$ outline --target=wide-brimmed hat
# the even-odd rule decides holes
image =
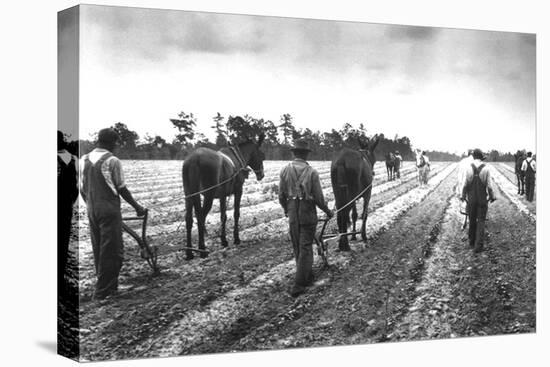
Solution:
[[[312,150],[310,149],[308,141],[304,139],[297,139],[294,141],[293,148],[292,146],[290,150],[293,151],[304,151],[311,152]]]
[[[473,154],[472,154],[474,159],[486,160],[484,159],[486,158],[483,153],[480,149],[474,149]]]

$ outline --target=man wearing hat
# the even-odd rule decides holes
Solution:
[[[536,166],[536,162],[532,156],[532,152],[527,152],[527,157],[523,162],[520,170],[524,173],[525,181],[526,199],[531,202],[533,201],[534,193],[535,180]]]
[[[462,190],[461,201],[467,200],[469,227],[469,245],[474,248],[475,253],[481,251],[483,247],[485,222],[488,208],[488,201],[492,202],[496,200],[494,187],[489,168],[483,162],[485,158],[480,148],[473,151],[473,161],[470,169],[465,172],[465,177],[462,186]]]
[[[94,298],[100,300],[117,293],[118,287],[118,277],[123,260],[122,225],[120,202],[120,196],[135,209],[138,216],[145,215],[145,209],[134,200],[124,181],[124,177],[121,163],[119,159],[112,154],[119,138],[118,134],[111,128],[99,130],[97,147],[89,153],[82,156],[80,163],[80,190],[82,197],[86,203],[89,222],[90,236],[92,244],[97,280],[95,288]]]
[[[400,178],[400,166],[403,159],[398,150],[396,150],[395,153],[395,163],[394,168],[397,178]]]
[[[297,267],[295,281],[290,293],[294,297],[303,293],[308,285],[313,282],[312,266],[313,262],[313,252],[312,247],[318,218],[317,217],[316,206],[325,212],[328,217],[332,217],[333,213],[326,204],[321,187],[318,172],[306,162],[307,157],[311,150],[307,141],[303,139],[297,139],[291,149],[296,158],[280,171],[279,196],[279,201],[289,221],[289,230]]]

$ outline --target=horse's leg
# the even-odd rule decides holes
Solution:
[[[214,198],[214,194],[213,191],[212,191],[205,194],[203,203],[202,207],[203,221],[204,223],[206,222],[206,218],[210,210],[211,210]],[[208,236],[208,231],[206,227],[204,227],[203,232],[205,237]]]
[[[525,193],[525,175],[522,174],[520,177],[521,177],[521,195],[524,195]]]
[[[240,244],[239,231],[240,206],[241,199],[242,195],[242,187],[234,193],[234,235],[233,233],[234,240],[234,244],[236,245]]]
[[[187,243],[185,247],[192,248],[192,237],[193,215],[193,203],[192,198],[185,200],[186,211],[185,215],[186,227]],[[186,252],[186,260],[190,260],[194,258],[194,255],[192,251],[188,249]]]
[[[357,212],[356,203],[354,202],[351,209],[352,211],[352,221],[353,235],[351,236],[351,240],[355,241],[357,240],[356,231],[356,223],[358,216]]]
[[[212,207],[213,202],[214,198],[214,194],[211,190],[210,192],[206,193],[201,210],[202,224],[202,238],[199,233],[199,249],[206,250],[205,245],[205,238],[207,235],[206,224],[205,226],[207,216]],[[209,255],[205,252],[200,253],[201,258],[205,258]]]
[[[368,215],[368,206],[370,201],[371,193],[372,189],[368,189],[363,198],[363,203],[362,222],[361,233],[361,237],[365,244],[367,244],[366,228],[366,224]]]
[[[339,233],[346,233],[348,228],[349,214],[350,209],[349,206],[338,212],[337,217],[338,227]],[[350,251],[349,242],[347,236],[340,236],[339,241],[339,251]]]
[[[197,219],[198,225],[198,249],[205,250],[204,240],[205,220],[205,215],[201,208],[201,203],[200,196],[198,195],[193,198],[193,202],[195,213]],[[207,257],[207,255],[204,251],[200,253],[201,258]]]
[[[517,194],[519,195],[521,191],[520,188],[521,190],[521,181],[520,176],[516,171],[517,187]]]
[[[221,230],[221,236],[220,234],[221,243],[222,247],[227,247],[228,245],[226,237],[226,228],[227,212],[226,214],[227,206],[227,201],[225,196],[221,196],[219,200],[220,200],[220,208]]]

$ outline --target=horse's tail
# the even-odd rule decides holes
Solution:
[[[346,165],[344,160],[340,160],[333,168],[331,172],[331,178],[333,186],[337,210],[341,208],[350,200],[350,185],[352,181],[350,179],[350,172],[346,169]],[[343,214],[349,211],[344,210],[338,214],[338,221],[342,221],[346,228],[348,228],[351,222],[349,216],[349,212],[347,216]]]
[[[184,162],[182,170],[183,183],[186,205],[187,209],[194,208],[196,216],[201,216],[201,209],[200,196],[201,195],[197,194],[200,190],[201,175],[200,164],[199,160],[197,156],[191,156]]]

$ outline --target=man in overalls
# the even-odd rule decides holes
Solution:
[[[294,285],[289,294],[295,297],[305,292],[306,287],[312,284],[313,280],[312,266],[313,262],[313,252],[312,247],[318,219],[316,209],[318,207],[325,212],[328,217],[332,217],[333,213],[326,204],[321,187],[318,172],[305,161],[310,151],[308,142],[303,139],[299,139],[294,142],[293,152],[295,159],[283,168],[280,173],[279,194],[279,201],[289,221],[289,229],[297,268]]]
[[[58,152],[57,153],[57,172],[58,182],[57,186],[58,230],[58,293],[63,294],[65,282],[64,278],[68,257],[68,252],[73,212],[73,206],[78,196],[77,171],[77,157],[67,151],[68,145],[62,132],[58,130],[57,135]]]
[[[527,158],[523,161],[521,169],[524,173],[525,181],[526,199],[530,202],[532,202],[534,197],[535,178],[536,168],[536,161],[532,157],[532,152],[527,152]]]
[[[396,150],[395,153],[395,172],[398,179],[400,178],[400,171],[401,163],[403,159],[398,150]]]
[[[485,159],[480,149],[475,149],[473,153],[473,161],[470,169],[465,172],[465,178],[463,183],[461,199],[463,201],[467,199],[468,203],[467,207],[469,224],[469,245],[474,248],[474,252],[480,252],[483,248],[485,222],[488,208],[488,201],[492,202],[496,200],[493,184],[489,169],[482,161]]]
[[[91,152],[83,156],[80,163],[81,185],[81,195],[86,203],[89,222],[90,236],[92,244],[97,280],[95,288],[94,298],[100,300],[117,293],[118,288],[118,278],[123,259],[122,224],[120,201],[120,195],[135,209],[138,216],[145,215],[145,209],[134,200],[124,181],[124,177],[120,160],[112,154],[118,140],[118,135],[112,128],[99,130],[97,147]]]

